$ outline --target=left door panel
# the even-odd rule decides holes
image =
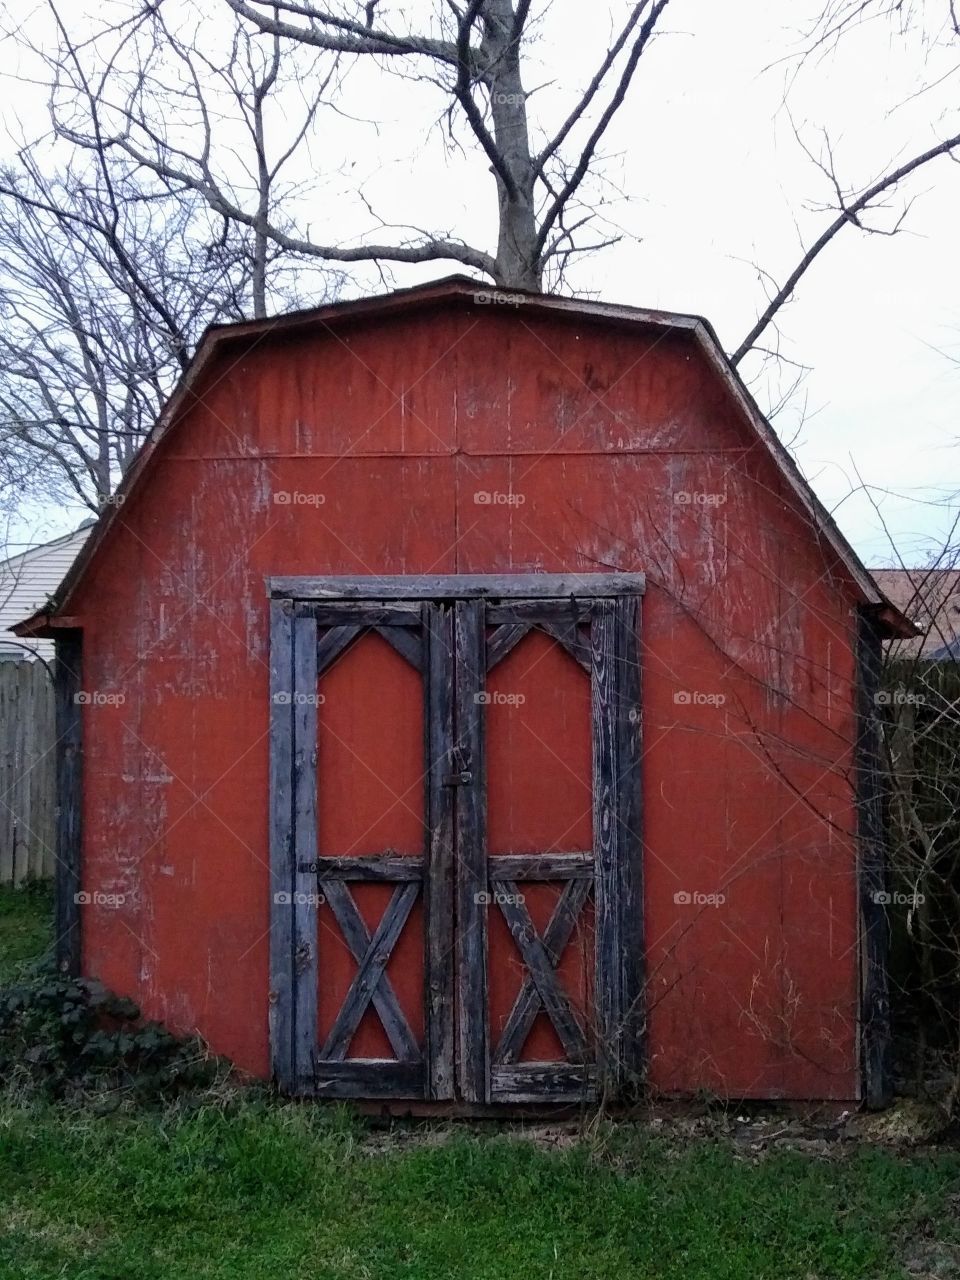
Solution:
[[[337,1097],[441,1099],[452,1096],[452,794],[444,779],[449,767],[452,667],[449,610],[436,604],[416,602],[339,602],[303,604],[282,600],[274,605],[272,716],[273,795],[271,1032],[277,1081],[291,1092]]]

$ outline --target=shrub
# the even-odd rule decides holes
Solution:
[[[14,984],[0,990],[0,1069],[8,1087],[56,1099],[98,1096],[105,1103],[117,1104],[124,1095],[144,1100],[165,1100],[185,1090],[208,1087],[228,1069],[196,1039],[180,1040],[156,1023],[141,1021],[139,1007],[131,1000],[119,997],[94,980],[61,976],[52,966],[42,965]]]

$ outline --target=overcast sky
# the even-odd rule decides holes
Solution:
[[[705,314],[730,350],[739,343],[766,299],[754,263],[782,279],[832,215],[816,209],[831,199],[831,187],[797,143],[793,125],[811,150],[820,154],[826,128],[845,185],[856,189],[957,129],[959,39],[951,52],[879,22],[857,29],[832,57],[799,65],[795,57],[817,5],[801,0],[672,0],[666,30],[645,54],[627,104],[606,139],[606,173],[628,198],[607,208],[624,241],[582,262],[570,276],[573,289],[610,301]],[[868,564],[896,563],[881,521],[887,525],[905,562],[923,562],[952,523],[960,481],[960,246],[960,165],[942,158],[921,172],[874,222],[889,227],[910,197],[915,198],[903,231],[893,238],[845,229],[813,267],[781,321],[784,352],[811,370],[775,424],[817,491]],[[311,161],[324,186],[304,212],[317,239],[351,240],[372,223],[358,190],[385,220],[450,231],[485,249],[494,246],[493,189],[484,158],[451,154],[440,145],[438,93],[427,86],[402,83],[371,66],[350,77],[342,106],[355,122],[327,112]],[[625,3],[553,1],[525,76],[532,114],[556,125],[569,95],[589,77],[608,33],[609,13],[623,13]],[[3,96],[6,121],[18,113],[28,134],[42,127],[43,98],[22,88]],[[80,521],[84,511],[38,511],[21,537],[50,537]],[[450,273],[453,263],[393,271],[397,286]],[[18,21],[38,23],[35,0],[8,0],[5,9]],[[378,291],[383,287],[373,271],[360,271],[352,293]],[[859,476],[871,487],[880,517],[865,496],[850,496]],[[771,388],[757,381],[756,396],[765,407]],[[398,8],[414,15],[425,6],[412,2]],[[947,5],[929,0],[929,13]],[[221,0],[206,0],[212,15]]]

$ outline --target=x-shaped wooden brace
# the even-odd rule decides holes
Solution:
[[[386,965],[406,922],[420,889],[419,882],[398,885],[372,938],[351,894],[342,881],[321,879],[319,886],[337,921],[358,968],[344,1001],[319,1055],[319,1061],[342,1061],[366,1009],[372,1000],[398,1060],[408,1062],[421,1060],[420,1049],[400,1006],[395,992],[385,971]]]
[[[555,970],[572,934],[581,910],[590,893],[591,881],[582,879],[574,879],[567,882],[542,938],[537,931],[513,881],[503,880],[491,881],[492,891],[524,960],[528,973],[505,1024],[493,1059],[496,1064],[508,1064],[517,1061],[541,1005],[553,1024],[570,1062],[583,1061],[586,1048],[585,1036],[568,997],[558,982]]]

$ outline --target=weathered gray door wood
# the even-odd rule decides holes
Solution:
[[[327,582],[284,600],[273,585],[271,679],[271,1041],[274,1077],[289,1092],[330,1097],[456,1099],[468,1103],[584,1101],[599,1093],[615,1096],[641,1072],[643,1028],[642,850],[640,836],[639,596],[643,581],[597,577],[597,597],[552,599],[539,590],[523,596],[519,579],[510,579],[501,596],[485,590],[477,577],[459,600],[450,579],[443,579],[442,599],[404,598],[394,579],[381,600],[369,596],[364,585],[331,599]],[[593,843],[590,849],[544,849],[531,854],[487,856],[483,694],[488,674],[535,627],[564,649],[590,676],[593,755]],[[423,685],[425,830],[422,856],[341,856],[316,848],[317,804],[323,802],[323,779],[317,780],[317,678],[368,631],[375,631],[420,673]],[[417,901],[424,910],[424,1037],[418,1044],[385,971],[392,952]],[[319,1042],[316,993],[323,976],[323,943],[317,935],[317,903],[322,894],[356,963],[356,974],[332,1027]],[[524,977],[506,1024],[491,1032],[488,1005],[488,912],[500,911],[517,944]],[[589,903],[593,903],[596,1006],[589,1029],[573,1009],[556,968]],[[352,1036],[368,1008],[376,1010],[395,1056],[361,1061],[347,1057]],[[549,1018],[566,1055],[558,1062],[526,1062],[523,1045],[541,1011]],[[374,929],[366,927],[350,886],[373,881],[391,885],[390,905]],[[557,903],[542,933],[535,926],[518,891],[531,880],[557,884]]]
[[[426,602],[312,602],[273,600],[272,775],[271,1032],[274,1076],[290,1092],[332,1097],[445,1099],[453,1096],[453,912],[452,797],[441,781],[445,756],[450,750],[452,653],[449,609]],[[337,801],[325,795],[317,772],[318,678],[361,637],[374,631],[422,675],[425,734],[425,824],[422,856],[344,856],[317,849],[318,805]],[[387,974],[388,962],[416,903],[422,896],[424,907],[424,1043],[419,1045]],[[357,970],[331,1028],[320,1041],[316,992],[323,981],[325,945],[347,946]],[[350,1043],[368,1007],[376,1012],[395,1057],[362,1060],[348,1056]],[[357,906],[357,884],[392,884],[392,895],[376,928],[369,930]],[[341,937],[333,941],[317,932],[319,904],[328,905]]]
[[[637,1079],[642,1066],[643,998],[642,850],[640,800],[639,595],[625,594],[613,598],[564,600],[472,600],[456,604],[458,747],[471,770],[471,786],[458,789],[457,864],[461,874],[458,890],[458,1075],[462,1097],[473,1102],[581,1102],[603,1093],[614,1098]],[[546,850],[532,854],[488,856],[485,839],[484,698],[486,676],[534,628],[560,644],[590,675],[593,758],[593,847],[589,850]],[[502,913],[525,966],[523,982],[506,1022],[496,1035],[489,1024],[487,968],[489,962],[487,917],[490,910]],[[592,1026],[583,1026],[555,972],[583,910],[592,897],[594,906],[595,1006]],[[523,1045],[540,1010],[547,1015],[566,1056],[555,1062],[524,1062]],[[524,905],[520,886],[529,880],[557,884],[557,904],[541,937]]]

